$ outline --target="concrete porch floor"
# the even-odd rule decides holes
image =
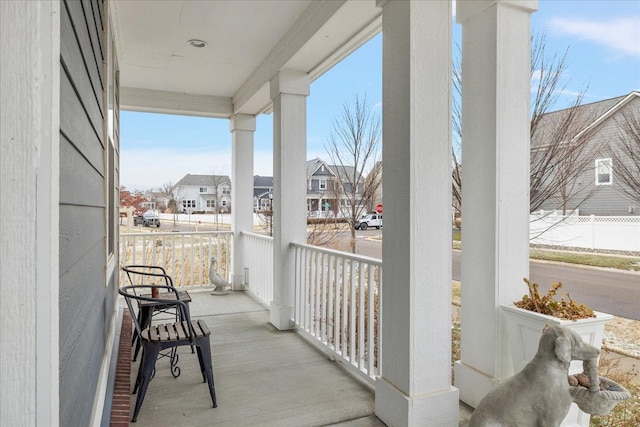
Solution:
[[[170,375],[168,359],[158,359],[155,379],[151,382],[137,421],[133,426],[159,426],[172,425],[195,426],[336,426],[365,427],[386,425],[374,415],[374,394],[372,389],[355,378],[340,366],[309,344],[294,331],[278,332],[269,322],[269,311],[243,292],[232,292],[223,296],[212,296],[209,291],[189,290],[193,300],[190,306],[192,317],[204,319],[212,332],[211,343],[218,408],[212,408],[207,386],[202,380],[196,356],[186,346],[179,349],[181,375],[176,380]],[[460,426],[466,425],[470,414],[470,408],[460,403]],[[131,382],[135,383],[138,361],[131,366]],[[138,395],[131,395],[131,408],[132,412]],[[438,420],[432,420],[434,426]]]

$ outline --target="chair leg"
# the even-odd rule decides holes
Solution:
[[[141,343],[140,338],[138,338],[135,343],[135,347],[134,354],[132,361],[136,361],[138,354],[141,348]]]
[[[144,329],[151,324],[152,316],[152,309],[145,307],[146,308],[141,308],[138,314],[138,319],[142,329]],[[137,330],[134,329],[134,335],[132,341],[132,347],[135,343],[134,355],[132,361],[136,361],[138,355],[141,348],[141,339],[137,334]]]
[[[137,416],[141,408],[149,383],[150,382],[160,348],[159,346],[153,345],[144,345],[143,354],[139,373],[140,379],[138,395],[135,406],[131,422],[137,422]]]
[[[199,363],[201,372],[203,378],[203,382],[207,382],[207,378],[205,372],[205,368],[202,357],[202,352],[200,348],[200,346],[196,346],[196,349]]]
[[[203,369],[203,373],[206,374],[207,381],[209,388],[210,394],[212,399],[213,407],[216,408],[217,404],[213,372],[212,361],[209,336],[198,339],[197,349],[200,362]]]

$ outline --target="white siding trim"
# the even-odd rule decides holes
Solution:
[[[119,299],[117,299],[111,318],[110,326],[100,370],[93,406],[90,425],[94,427],[101,426],[103,416],[105,399],[106,399],[109,378],[112,373],[115,377],[115,371],[110,373],[110,367],[114,349],[117,326],[116,321],[118,317]],[[117,282],[118,277],[116,276],[113,281]]]
[[[37,345],[37,354],[46,356],[37,358],[37,424],[57,426],[59,422],[59,224],[59,180],[60,166],[59,162],[60,116],[60,23],[61,3],[57,1],[38,3],[40,10],[40,37],[39,44],[42,48],[42,63],[43,85],[41,111],[42,138],[40,148],[40,156],[41,162],[36,184],[37,237],[38,241],[37,252],[37,319],[36,323]]]

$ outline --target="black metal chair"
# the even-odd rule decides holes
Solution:
[[[160,266],[148,265],[127,265],[122,268],[132,286],[145,285],[161,285],[173,287],[173,281],[164,268]],[[175,304],[162,305],[152,304],[145,302],[139,302],[138,307],[138,319],[142,328],[143,329],[150,325],[154,315],[164,313],[169,313],[176,316],[176,320],[179,320],[179,313],[175,308]],[[132,339],[132,345],[135,345],[134,353],[132,361],[136,361],[141,346],[138,334],[134,331]],[[171,355],[172,362],[171,367],[172,373],[175,377],[179,376],[179,370],[175,366],[177,362],[174,351]],[[187,312],[188,310],[188,303],[191,302],[191,298],[187,291],[178,291],[181,300],[187,304]],[[161,296],[167,300],[172,298],[172,294]],[[146,296],[154,296],[146,294]],[[133,293],[138,295],[138,292]]]
[[[181,299],[178,291],[173,286],[155,285],[137,285],[124,287],[118,290],[124,297],[134,322],[136,330],[143,348],[142,356],[133,393],[139,392],[136,402],[131,422],[136,422],[139,411],[141,407],[150,382],[154,375],[156,361],[161,351],[168,348],[175,348],[181,346],[196,346],[203,382],[207,382],[214,408],[217,407],[209,336],[210,332],[204,320],[191,320],[187,306]],[[162,306],[172,305],[177,307],[180,318],[175,322],[150,325],[144,328],[141,325],[136,309],[141,303]],[[151,291],[156,288],[162,296],[171,294],[171,298],[154,298],[148,295],[139,294],[144,289]]]

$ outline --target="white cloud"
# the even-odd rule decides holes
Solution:
[[[549,23],[551,29],[557,32],[573,36],[594,42],[612,50],[619,54],[634,56],[640,56],[640,16],[633,17],[617,18],[604,21],[564,18],[552,18]]]

